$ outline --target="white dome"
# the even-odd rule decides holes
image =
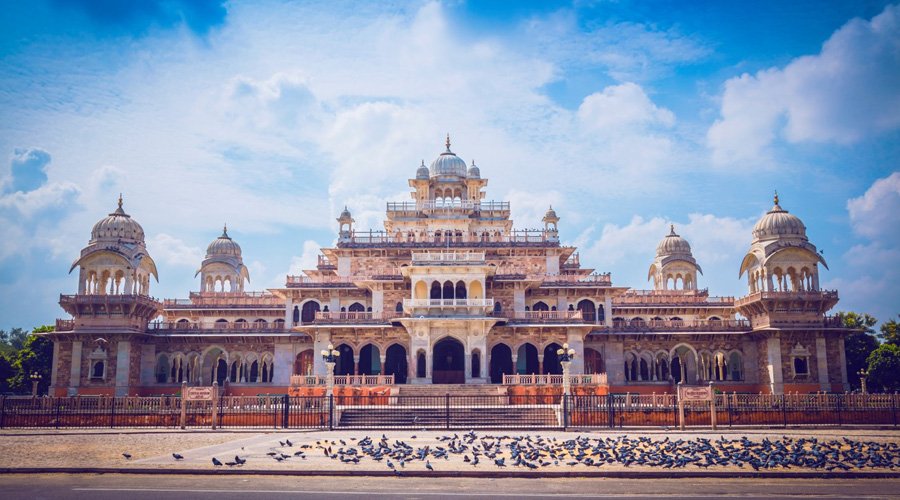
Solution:
[[[446,144],[446,151],[431,163],[429,170],[431,177],[440,176],[455,176],[465,178],[467,174],[467,167],[464,160],[455,155],[450,149],[450,139],[448,134]]]
[[[207,249],[207,258],[215,256],[230,256],[241,257],[241,247],[227,235],[227,225],[223,230],[223,234],[215,240],[211,242]]]
[[[426,167],[423,159],[421,164],[418,168],[416,172],[416,179],[423,179],[425,180],[429,179],[430,175],[428,167]]]
[[[657,256],[680,255],[691,255],[691,247],[687,240],[686,240],[674,232],[674,225],[670,225],[670,233],[664,238],[659,243],[656,250]]]
[[[467,175],[470,178],[476,179],[480,178],[480,170],[477,166],[473,160],[468,170]]]
[[[799,218],[782,209],[778,203],[778,197],[776,193],[775,198],[775,204],[772,209],[757,222],[753,230],[753,236],[755,240],[770,239],[776,239],[782,237],[798,237],[803,239],[807,239],[805,230],[805,226]]]
[[[104,240],[129,240],[144,243],[144,232],[141,225],[124,212],[122,205],[124,203],[120,195],[118,202],[118,207],[115,211],[99,221],[93,226],[91,236],[91,241]]]

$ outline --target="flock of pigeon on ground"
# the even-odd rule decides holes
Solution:
[[[438,469],[453,456],[461,456],[464,463],[476,469],[514,467],[533,469],[558,466],[567,467],[584,466],[596,468],[613,465],[676,469],[692,466],[703,468],[733,466],[757,470],[774,470],[798,468],[826,471],[874,468],[891,470],[900,467],[900,444],[846,439],[793,438],[786,436],[771,440],[752,441],[745,437],[738,439],[670,439],[654,440],[647,437],[576,437],[569,439],[546,438],[538,436],[480,435],[472,431],[461,435],[441,436],[436,439],[441,445],[414,446],[404,440],[390,440],[383,434],[379,440],[370,437],[319,441],[298,446],[296,451],[285,453],[295,446],[290,440],[279,441],[279,446],[266,454],[278,462],[304,460],[312,454],[320,454],[345,464],[359,464],[369,460],[383,465],[398,475],[422,466],[431,471]],[[248,459],[237,456],[223,464],[231,467],[243,465]],[[213,457],[213,466],[222,466],[223,462]],[[183,459],[180,454],[172,454],[176,460]]]

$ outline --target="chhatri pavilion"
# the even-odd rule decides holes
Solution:
[[[125,211],[121,197],[116,209],[94,225],[89,242],[71,266],[78,278],[76,293],[60,295],[60,305],[72,318],[57,321],[54,341],[51,395],[148,395],[177,393],[182,383],[200,386],[216,382],[230,394],[286,393],[291,386],[321,384],[327,368],[319,352],[331,343],[340,353],[334,370],[340,384],[361,385],[450,384],[448,390],[461,390],[466,385],[552,383],[562,371],[556,352],[565,343],[577,352],[570,370],[582,383],[608,387],[609,392],[672,393],[676,384],[713,384],[725,391],[767,393],[841,391],[848,387],[842,326],[825,314],[838,303],[837,292],[819,289],[819,270],[827,264],[808,238],[802,221],[776,203],[754,226],[745,258],[734,266],[748,286],[742,298],[713,296],[700,286],[701,264],[693,257],[691,246],[673,227],[661,237],[655,255],[648,255],[650,290],[614,285],[610,274],[582,266],[576,248],[559,243],[559,218],[551,206],[543,217],[541,230],[516,230],[510,217],[510,203],[485,199],[488,179],[452,151],[448,136],[445,150],[427,167],[423,161],[409,181],[412,201],[387,203],[383,230],[359,230],[347,207],[339,214],[336,244],[321,251],[316,268],[287,278],[283,287],[259,291],[247,291],[249,276],[240,245],[225,231],[209,245],[196,273],[198,287],[185,298],[157,300],[150,295],[151,282],[158,279],[156,265],[146,249],[143,227]]]

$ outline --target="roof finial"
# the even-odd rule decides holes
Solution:
[[[779,197],[777,191],[775,189],[774,200],[775,205],[779,205]]]
[[[122,210],[123,206],[123,197],[121,191],[118,198],[118,209]]]
[[[222,237],[227,238],[228,238],[227,231],[227,223],[224,223],[223,226],[223,233]]]
[[[670,236],[676,236],[676,234],[674,228],[674,224],[670,224]]]
[[[446,146],[447,152],[450,152],[450,148],[451,144],[450,137],[449,133],[447,133],[446,140]]]
[[[423,158],[421,161],[421,167],[425,167],[425,163]]]

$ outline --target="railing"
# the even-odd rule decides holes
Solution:
[[[283,320],[278,320],[271,322],[264,322],[256,321],[252,322],[244,321],[231,322],[203,323],[182,321],[176,322],[152,322],[148,324],[147,330],[151,332],[168,333],[193,332],[228,332],[235,331],[258,332],[281,332],[289,330],[287,329]]]
[[[188,299],[164,299],[163,304],[165,308],[264,308],[284,308],[284,300],[267,292],[191,292]]]
[[[564,376],[560,374],[513,374],[509,375],[503,375],[503,385],[548,385],[559,386],[563,385]],[[600,374],[573,374],[569,375],[570,384],[574,386],[583,385],[607,385],[607,374],[604,373]]]
[[[573,311],[566,310],[562,311],[514,311],[513,316],[510,320],[517,321],[532,322],[536,323],[549,322],[574,321],[583,321],[583,315],[581,310],[575,310]]]
[[[291,288],[336,288],[353,287],[353,278],[348,276],[331,276],[333,275],[312,277],[304,275],[288,275],[286,278],[286,287]]]
[[[423,308],[464,308],[469,307],[474,308],[479,307],[483,308],[488,307],[492,308],[494,304],[494,299],[404,299],[403,304],[404,309]]]
[[[579,253],[575,252],[562,264],[562,267],[567,268],[580,268],[580,262]]]
[[[336,265],[331,263],[326,256],[322,255],[317,255],[317,269],[335,269]]]
[[[665,290],[629,290],[628,292],[613,299],[613,306],[641,305],[655,305],[659,304],[670,305],[705,305],[728,306],[733,306],[736,298],[727,296],[709,296],[706,290],[671,291]]]
[[[558,236],[554,233],[541,230],[514,230],[506,234],[473,234],[465,233],[458,236],[452,231],[397,233],[391,234],[382,230],[376,231],[355,231],[341,234],[338,241],[338,247],[379,247],[438,248],[473,247],[537,246],[559,246]]]
[[[60,294],[60,302],[76,304],[95,304],[99,305],[125,303],[134,303],[151,304],[159,302],[156,298],[145,295],[135,294]]]
[[[485,259],[485,252],[461,252],[457,253],[449,252],[414,252],[412,255],[412,263],[432,263],[436,264],[445,263],[483,263]]]
[[[611,332],[645,332],[668,331],[733,331],[737,332],[742,331],[748,331],[752,328],[748,320],[705,320],[689,321],[671,320],[627,321],[613,320]]]
[[[318,323],[382,323],[398,316],[398,313],[390,311],[380,312],[357,312],[321,311],[316,313],[315,320]]]
[[[58,332],[67,331],[71,331],[75,328],[75,323],[74,319],[56,319],[56,325],[54,331]]]
[[[389,375],[334,375],[334,384],[337,386],[387,386],[394,385],[394,374]],[[317,375],[292,375],[290,381],[291,387],[310,386],[320,386],[324,387],[326,384],[326,377]]]
[[[766,291],[756,292],[740,298],[735,302],[735,306],[741,306],[757,300],[786,300],[809,301],[834,300],[838,300],[838,292],[834,290],[820,290],[816,291]]]
[[[385,211],[389,212],[448,211],[510,211],[510,203],[497,201],[480,201],[482,202],[468,200],[460,201],[437,202],[433,200],[428,201],[410,202],[387,202]]]
[[[586,275],[555,275],[545,274],[542,278],[542,286],[611,286],[611,277],[610,273],[602,273]]]

